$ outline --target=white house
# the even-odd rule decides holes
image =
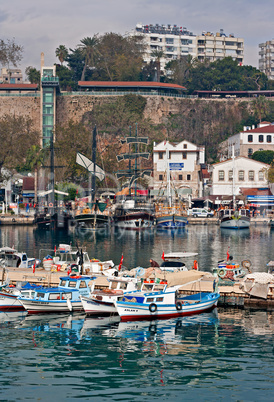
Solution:
[[[270,165],[244,157],[236,157],[236,158],[213,164],[212,167],[212,182],[211,195],[240,195],[240,188],[259,188],[268,187],[268,183],[266,175],[266,172]],[[233,178],[233,171],[234,173],[234,181]]]
[[[201,164],[204,164],[205,154],[205,149],[185,140],[179,143],[172,143],[168,141],[163,141],[158,144],[154,144],[153,151],[153,166],[154,186],[154,190],[164,189],[167,185],[168,179],[168,170],[170,175],[171,188],[176,189],[177,192],[183,194],[189,193],[194,197],[201,196],[201,185],[199,173],[201,169]]]
[[[274,150],[274,125],[268,122],[261,122],[256,129],[255,126],[249,127],[244,127],[244,131],[236,134],[228,138],[228,158],[232,158],[232,149],[234,145],[235,156],[241,156],[250,157],[255,151],[270,150]]]

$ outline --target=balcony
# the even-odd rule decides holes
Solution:
[[[47,76],[43,76],[41,79],[42,87],[58,87],[59,85],[59,77]]]

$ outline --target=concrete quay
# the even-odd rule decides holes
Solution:
[[[34,225],[34,218],[33,216],[25,215],[0,215],[0,225],[16,226],[17,225]]]

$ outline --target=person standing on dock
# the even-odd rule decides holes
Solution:
[[[150,267],[157,268],[161,267],[159,265],[155,260],[151,259],[150,260]]]

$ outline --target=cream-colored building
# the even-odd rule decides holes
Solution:
[[[259,53],[259,70],[264,73],[266,74],[269,79],[274,79],[274,39],[270,40],[260,44],[259,45],[260,50]]]
[[[249,127],[244,127],[243,131],[232,136],[228,138],[228,158],[232,158],[232,150],[234,146],[234,154],[237,158],[237,156],[251,157],[254,152],[257,151],[270,150],[274,151],[274,125],[268,122],[262,122],[255,129],[255,126]]]
[[[154,51],[164,51],[164,57],[160,58],[161,70],[164,70],[166,63],[171,60],[178,59],[184,56],[190,55],[200,61],[207,59],[211,62],[220,59],[230,56],[240,64],[242,64],[244,59],[244,40],[241,38],[235,38],[233,34],[226,35],[222,29],[214,35],[212,32],[204,32],[200,35],[196,35],[188,30],[184,27],[180,27],[176,25],[167,25],[151,24],[147,25],[137,24],[131,34],[136,35],[142,35],[145,45],[146,51],[144,59],[147,64],[156,58],[152,56]]]
[[[211,195],[240,195],[240,188],[263,188],[268,187],[267,175],[265,174],[270,165],[244,157],[236,157],[236,158],[213,164],[211,167],[212,171],[211,176],[212,185],[211,190]]]
[[[23,78],[22,73],[20,69],[16,69],[2,68],[1,70],[0,83],[19,84],[23,83]]]
[[[154,190],[163,190],[167,188],[168,182],[168,171],[170,175],[170,187],[174,192],[176,188],[177,194],[192,194],[192,197],[197,197],[202,195],[202,183],[200,179],[201,164],[204,164],[205,154],[205,149],[185,140],[179,143],[172,143],[168,141],[163,141],[158,144],[154,144],[153,151],[153,170]]]

